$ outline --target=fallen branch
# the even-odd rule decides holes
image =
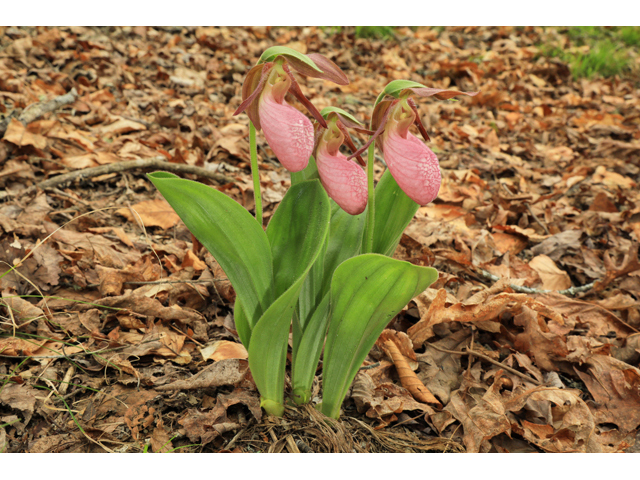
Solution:
[[[456,355],[469,356],[473,356],[478,357],[503,369],[528,381],[538,386],[543,386],[544,384],[540,382],[536,379],[503,364],[495,360],[490,357],[480,353],[474,350],[470,352],[465,346],[464,350],[460,351],[450,350],[439,347],[432,344],[427,344],[428,346],[433,348],[441,352]]]
[[[22,124],[27,125],[45,114],[53,111],[67,104],[75,102],[79,95],[74,87],[68,93],[59,96],[49,101],[32,104],[25,108],[17,118]],[[10,115],[10,116],[0,122],[0,135],[3,135],[12,119],[16,117]]]
[[[178,164],[167,162],[165,157],[156,157],[149,159],[144,159],[120,162],[114,163],[78,170],[50,178],[28,188],[20,193],[20,195],[28,195],[34,192],[38,189],[44,190],[53,188],[65,183],[112,173],[119,173],[131,170],[142,169],[156,169],[178,174],[193,174],[203,178],[207,178],[214,181],[220,185],[234,182],[235,179],[203,168],[190,165]],[[5,198],[11,194],[5,192],[0,192],[0,200]]]
[[[563,295],[575,295],[592,289],[596,282],[590,282],[592,283],[577,287],[571,287],[567,289],[558,291],[556,290],[549,290],[539,289],[509,284],[508,286],[517,293],[536,294],[542,294],[555,293]],[[482,269],[477,269],[478,273],[485,278],[494,282],[499,282],[501,278]]]

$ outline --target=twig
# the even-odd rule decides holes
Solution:
[[[539,289],[509,284],[510,288],[519,293],[534,294],[542,294],[555,293],[563,295],[575,295],[579,293],[585,292],[593,288],[596,282],[590,282],[592,283],[577,287],[571,287],[567,289],[558,291],[556,290],[549,290]],[[482,269],[477,269],[478,273],[485,278],[494,282],[499,282],[501,278]]]
[[[212,278],[214,279],[200,280],[168,280],[146,281],[127,281],[123,282],[123,285],[163,285],[170,284],[168,285],[179,284],[209,284],[213,282],[222,281],[227,279],[224,278]],[[100,286],[100,284],[87,284],[86,286],[90,288],[95,288]]]
[[[235,182],[233,178],[203,168],[190,165],[178,164],[167,162],[165,157],[156,157],[149,159],[144,159],[120,162],[108,164],[96,167],[87,168],[52,177],[28,188],[19,194],[23,196],[33,193],[38,188],[43,190],[50,189],[67,182],[113,173],[118,173],[138,169],[157,169],[180,174],[194,174],[200,177],[211,179],[222,185]],[[5,192],[0,192],[0,199],[3,199],[11,194]]]
[[[369,365],[360,367],[359,370],[366,370],[375,368],[379,366],[380,364],[380,362],[376,362],[376,363]]]
[[[533,211],[531,206],[528,202],[526,204],[528,211],[533,218],[544,230],[547,235],[551,235],[551,233],[546,225],[547,224],[543,224]]]
[[[47,113],[51,112],[67,104],[72,103],[78,98],[78,94],[75,88],[72,88],[68,93],[59,96],[47,102],[41,102],[29,105],[17,118],[22,124],[26,125]],[[0,135],[5,133],[12,118],[11,116],[0,122]]]
[[[152,125],[151,123],[145,120],[121,114],[120,116],[123,118],[145,126],[148,129],[150,129]]]
[[[544,384],[533,378],[510,367],[506,366],[495,360],[475,350],[472,353],[465,348],[463,351],[459,351],[449,350],[436,346],[432,344],[427,345],[441,352],[448,353],[456,355],[472,355],[478,357],[503,369],[528,381],[538,386],[543,386]]]

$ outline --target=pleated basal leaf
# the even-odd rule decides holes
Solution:
[[[335,271],[331,284],[331,299],[332,305],[330,323],[326,341],[323,365],[323,394],[322,411],[325,415],[335,418],[339,416],[341,404],[359,368],[382,331],[393,318],[411,299],[423,291],[438,278],[438,273],[434,268],[416,266],[406,262],[375,254],[365,254],[346,260]]]

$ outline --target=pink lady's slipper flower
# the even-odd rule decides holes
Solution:
[[[437,197],[441,183],[441,174],[437,156],[424,143],[409,131],[410,125],[415,124],[426,141],[430,139],[421,121],[414,101],[410,96],[414,94],[422,97],[435,96],[441,99],[447,99],[459,95],[473,96],[478,92],[463,92],[428,88],[414,82],[404,81],[395,81],[388,84],[383,93],[395,98],[380,101],[375,107],[372,117],[371,127],[376,131],[367,144],[349,158],[363,152],[375,138],[382,151],[387,167],[399,186],[412,200],[421,205],[425,205],[433,201]]]
[[[330,108],[322,111],[329,111],[326,129],[318,127],[317,142],[315,156],[319,176],[322,184],[330,197],[346,212],[352,215],[358,215],[366,209],[368,195],[367,184],[367,176],[362,167],[354,162],[347,160],[346,156],[339,151],[342,144],[346,141],[352,150],[356,150],[345,127],[354,128],[364,133],[374,133],[364,129],[346,117],[347,113],[339,109]],[[358,156],[359,163],[364,166],[364,161]],[[344,115],[337,113],[338,110],[342,111]]]
[[[286,101],[285,97],[288,92],[292,93],[309,111],[320,124],[326,127],[324,119],[310,101],[305,97],[291,72],[289,67],[305,75],[330,80],[342,85],[349,83],[345,75],[333,62],[318,54],[304,55],[284,47],[274,47],[266,51],[261,58],[260,63],[251,69],[246,78],[242,88],[243,101],[234,114],[234,116],[246,110],[249,117],[256,128],[263,131],[268,143],[283,166],[291,172],[302,171],[307,165],[314,148],[314,129],[310,120]]]
[[[415,122],[416,115],[410,107],[408,101],[404,99],[399,101],[390,111],[386,127],[381,140],[383,154],[389,170],[401,189],[413,200],[420,205],[425,205],[431,202],[437,197],[441,183],[441,174],[437,157],[424,143],[409,131],[409,127]]]

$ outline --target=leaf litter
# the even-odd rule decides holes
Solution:
[[[573,79],[566,63],[540,55],[540,44],[561,35],[552,29],[499,27],[398,28],[392,40],[358,38],[346,27],[336,32],[314,28],[0,27],[0,360],[0,452],[179,451],[246,452],[605,452],[638,451],[640,420],[640,241],[639,85],[632,77]],[[278,44],[327,55],[349,74],[351,84],[340,88],[318,79],[301,78],[301,89],[320,109],[336,104],[366,123],[374,98],[389,80],[400,78],[481,94],[464,102],[425,102],[418,107],[444,174],[439,199],[418,211],[395,252],[396,258],[438,268],[441,277],[390,323],[359,372],[346,399],[340,421],[325,419],[311,406],[287,409],[283,419],[264,415],[231,315],[235,294],[219,265],[197,242],[146,179],[143,166],[167,165],[166,170],[213,185],[251,210],[253,206],[246,118],[230,116],[240,103],[242,78],[267,46]],[[258,137],[266,218],[271,216],[290,182],[263,138]],[[317,402],[322,383],[313,384]]]

